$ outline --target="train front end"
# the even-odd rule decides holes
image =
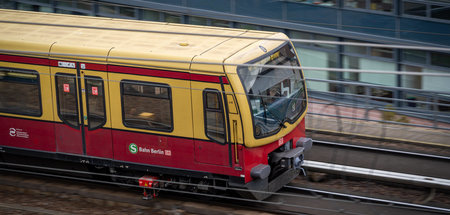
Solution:
[[[258,199],[264,199],[284,186],[304,171],[302,167],[305,152],[311,148],[313,141],[305,136],[305,117],[307,109],[307,92],[302,70],[298,68],[300,64],[297,54],[291,42],[287,41],[266,40],[247,48],[233,58],[242,62],[239,66],[235,67],[236,74],[233,78],[239,79],[239,84],[235,81],[235,93],[241,113],[243,128],[243,143],[242,150],[243,170],[245,174],[245,180],[230,185],[249,190],[246,192],[239,192],[243,196]],[[275,34],[279,37],[286,38],[283,34]]]

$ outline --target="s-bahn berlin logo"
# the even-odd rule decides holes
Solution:
[[[138,148],[136,144],[132,143],[131,143],[128,148],[129,150],[132,154],[136,154],[138,152]]]
[[[141,153],[146,153],[150,154],[155,155],[172,156],[171,150],[165,149],[158,149],[143,147],[139,147],[134,143],[130,143],[128,147],[130,153],[134,154]]]

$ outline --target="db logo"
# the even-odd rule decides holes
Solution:
[[[171,150],[165,150],[164,155],[167,156],[171,156]]]
[[[284,141],[284,140],[283,136],[282,138],[278,140],[278,144],[279,146],[283,145]]]
[[[15,135],[16,137],[16,129],[14,128],[10,128],[9,131],[10,136],[14,137]]]

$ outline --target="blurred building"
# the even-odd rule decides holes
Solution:
[[[398,44],[412,46],[428,46],[450,48],[450,0],[238,0],[112,0],[90,1],[52,0],[0,0],[0,7],[13,9],[108,17],[123,18],[224,27],[285,32],[290,38],[335,41]],[[361,99],[367,102],[428,111],[439,111],[450,112],[450,106],[438,104],[450,104],[450,77],[389,75],[358,73],[348,73],[320,71],[305,71],[311,96],[321,99],[330,99],[339,95],[343,101],[346,99],[357,100]],[[297,43],[296,46],[303,66],[345,68],[368,70],[407,71],[422,73],[450,73],[450,53],[419,50],[399,49],[305,43]],[[332,80],[346,81],[354,84],[347,85]],[[419,90],[405,90],[398,87],[404,87]],[[361,98],[353,95],[366,95]]]

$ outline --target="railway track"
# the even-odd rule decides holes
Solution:
[[[305,202],[309,202],[313,204],[318,201],[323,201],[322,204],[324,210],[330,210],[338,208],[341,213],[356,214],[384,214],[382,213],[391,214],[431,214],[450,213],[450,209],[423,205],[377,198],[367,197],[359,195],[354,195],[343,193],[320,190],[302,187],[285,185],[283,192],[288,193],[309,193],[316,197],[303,200]]]
[[[167,195],[163,195],[162,200],[157,199],[156,201],[171,201],[171,205],[182,205],[187,203],[198,204],[198,202],[193,202],[189,199],[201,199],[203,196],[207,198],[206,202],[201,203],[207,210],[196,207],[177,206],[177,208],[188,213],[201,214],[211,214],[210,208],[212,204],[219,208],[220,213],[227,211],[226,213],[233,214],[237,207],[244,207],[238,210],[256,211],[255,210],[278,214],[333,214],[337,213],[346,214],[372,214],[375,208],[379,211],[388,213],[413,214],[436,214],[450,212],[449,209],[443,208],[417,205],[399,202],[394,202],[390,200],[372,199],[340,193],[321,190],[314,190],[298,187],[288,186],[284,188],[292,191],[282,191],[278,193],[273,193],[273,196],[266,200],[262,201],[250,200],[226,196],[198,193],[176,191],[173,195],[175,199],[182,198],[181,203],[174,203],[173,199],[168,200]],[[117,186],[119,185],[133,188],[135,192],[134,200],[130,201],[128,196],[129,203],[143,205],[153,205],[154,201],[146,202],[139,199],[139,195],[136,191],[138,186],[107,181],[102,181],[44,173],[39,173],[27,171],[19,170],[23,174],[35,174],[47,177],[54,177],[72,180],[66,182],[71,184],[66,192],[79,194],[87,193],[89,197],[103,198],[111,200],[111,195],[102,191],[97,194],[95,189],[91,191],[86,191],[86,189],[74,188],[74,180],[85,182],[105,185],[115,192],[119,192]],[[23,186],[27,189],[34,189],[38,188],[46,190],[50,190],[54,189],[39,185],[27,183],[16,183],[12,186]],[[57,169],[45,168],[46,171],[51,170],[62,173],[66,171]],[[2,167],[1,171],[18,171]],[[76,171],[75,174],[93,174],[91,173]],[[171,190],[160,189],[168,192],[163,193],[171,193],[175,192]],[[120,197],[115,197],[117,201],[125,201]],[[97,174],[99,176],[112,176],[107,174]],[[6,184],[2,180],[0,176],[0,184]],[[53,183],[46,183],[46,186],[52,186]],[[7,205],[4,207],[11,207],[11,205]],[[317,196],[319,192],[322,196]],[[85,189],[82,192],[77,191]],[[61,188],[65,186],[57,186]]]
[[[425,153],[411,152],[406,151],[374,147],[362,145],[340,143],[329,141],[324,141],[314,140],[314,146],[305,156],[308,161],[319,162],[346,166],[399,173],[413,175],[425,176],[429,178],[450,179],[450,171],[446,171],[450,164],[450,157],[438,155],[433,155]]]

